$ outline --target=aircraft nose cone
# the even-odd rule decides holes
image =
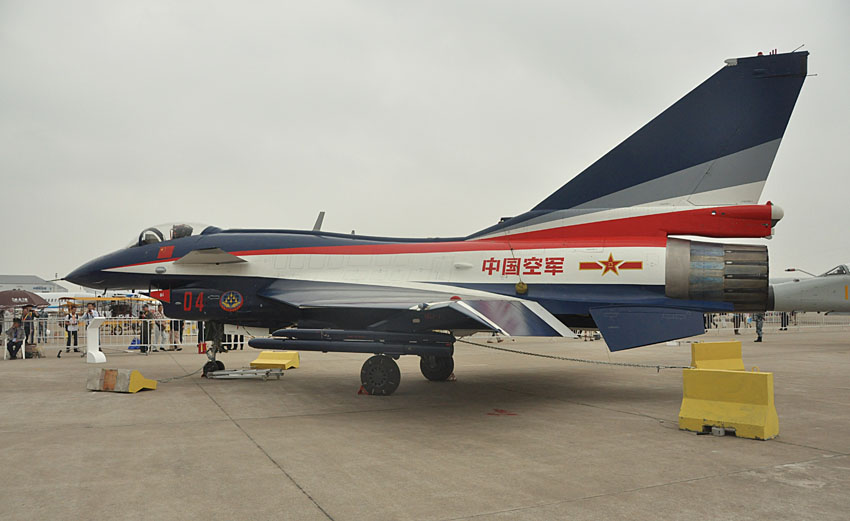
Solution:
[[[64,277],[65,280],[81,286],[96,287],[103,279],[101,270],[92,261],[77,268]]]

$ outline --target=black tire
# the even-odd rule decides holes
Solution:
[[[223,370],[225,369],[225,365],[219,360],[215,360],[214,364],[215,363],[217,367],[217,370]]]
[[[445,381],[452,375],[454,367],[453,357],[449,356],[445,357],[430,355],[420,356],[420,369],[424,377],[431,381]]]
[[[384,355],[376,355],[369,358],[363,365],[361,371],[361,382],[364,389],[371,395],[385,396],[390,395],[398,388],[400,381],[400,369],[394,360],[388,356]]]
[[[218,364],[221,362],[215,361],[208,361],[203,367],[203,376],[206,377],[208,373],[214,372],[220,369]],[[223,369],[223,364],[221,368]]]

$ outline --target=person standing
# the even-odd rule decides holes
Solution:
[[[9,353],[11,359],[15,359],[22,346],[26,336],[25,329],[21,327],[21,320],[17,318],[13,320],[13,326],[6,332],[7,338],[7,343],[6,347]]]
[[[92,319],[101,316],[96,309],[94,304],[95,303],[91,302],[87,304],[87,310],[83,317],[88,324]]]
[[[762,342],[762,338],[764,318],[764,312],[756,312],[754,316],[757,338],[754,342]]]
[[[735,313],[734,312],[733,317],[734,335],[740,335],[739,328],[740,330],[742,320],[742,316],[741,313]]]
[[[154,340],[153,338],[154,346],[153,351],[157,351],[159,349],[166,350],[165,343],[165,317],[162,311],[162,306],[158,305],[153,313],[153,318],[155,319],[153,326]]]
[[[787,331],[789,322],[789,317],[788,313],[783,311],[780,316],[781,320],[781,325],[780,330],[785,331]]]
[[[88,331],[88,326],[94,318],[100,317],[99,313],[96,309],[95,305],[92,301],[87,304],[87,310],[83,317]],[[100,339],[100,329],[97,330],[98,339]],[[99,346],[98,350],[103,351]],[[99,345],[101,344],[98,342]]]
[[[144,304],[140,313],[141,324],[140,343],[140,352],[147,353],[151,348],[151,319],[154,317],[149,308],[148,304]]]
[[[202,345],[205,350],[205,322],[200,319],[197,323],[197,344],[199,353],[204,352],[202,349]]]
[[[170,338],[171,350],[175,350],[179,351],[182,350],[183,336],[183,320],[172,319],[170,322]]]
[[[25,338],[26,344],[35,344],[35,316],[33,308],[30,306],[25,306],[23,312],[23,326],[25,334]]]
[[[46,310],[42,310],[41,312],[36,312],[35,317],[37,321],[37,338],[38,342],[43,344],[47,342],[47,320],[48,316]]]
[[[79,317],[75,307],[70,307],[65,319],[66,333],[67,331],[66,340],[66,353],[70,352],[71,344],[73,337],[73,348],[74,352],[79,352],[78,345],[78,339]],[[61,347],[57,356],[61,355]]]

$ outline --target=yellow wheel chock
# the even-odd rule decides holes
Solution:
[[[300,363],[299,353],[295,351],[261,351],[257,359],[250,363],[251,368],[258,369],[280,369],[284,370],[299,367]]]
[[[107,391],[129,393],[135,393],[142,389],[148,389],[155,390],[157,387],[157,381],[144,378],[138,370],[90,368],[87,380],[87,389],[95,391]]]
[[[742,346],[740,341],[727,341],[723,342],[703,342],[691,344],[692,358],[691,367],[697,369],[718,369],[744,371],[745,369],[742,357]]]
[[[700,432],[710,431],[713,426],[734,432],[737,437],[765,440],[775,437],[779,432],[778,416],[774,405],[774,386],[772,373],[755,371],[748,372],[744,370],[740,342],[714,342],[692,344],[692,368],[683,370],[683,398],[679,415],[679,429]]]

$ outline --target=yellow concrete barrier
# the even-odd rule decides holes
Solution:
[[[142,389],[148,389],[155,390],[157,387],[157,381],[144,378],[138,370],[90,368],[87,380],[87,389],[97,391],[108,391],[130,393],[135,393]]]
[[[724,342],[703,342],[691,344],[692,358],[691,367],[699,369],[713,369],[734,370],[741,371],[745,370],[744,364],[742,358],[742,346],[740,341],[728,341]]]
[[[261,351],[257,359],[250,363],[251,368],[258,369],[274,369],[278,368],[284,370],[292,368],[299,368],[300,362],[299,353],[294,351]]]
[[[778,418],[774,402],[773,373],[726,370],[698,369],[683,369],[683,398],[679,415],[679,428],[685,430],[703,432],[713,426],[734,430],[736,436],[740,437],[765,440],[777,436],[779,432]]]

